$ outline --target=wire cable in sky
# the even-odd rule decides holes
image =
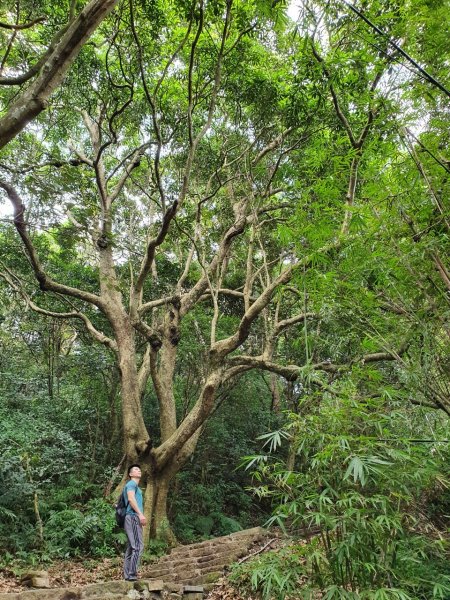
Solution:
[[[448,90],[437,80],[424,69],[396,43],[392,40],[379,28],[373,23],[360,11],[353,5],[345,0],[341,1],[352,10],[357,16],[363,20],[380,35],[381,35],[403,56],[420,71],[421,74],[431,83],[442,91],[450,98],[450,91]]]

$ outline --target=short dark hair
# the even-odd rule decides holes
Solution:
[[[128,476],[130,476],[130,474],[131,470],[137,467],[137,468],[141,469],[141,468],[140,464],[136,464],[138,463],[134,464],[133,463],[130,467],[129,465],[128,472]]]

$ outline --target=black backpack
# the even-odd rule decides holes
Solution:
[[[122,492],[116,505],[115,506],[115,518],[116,522],[119,527],[123,528],[125,523],[125,517],[127,509],[127,503],[125,499],[124,490]]]

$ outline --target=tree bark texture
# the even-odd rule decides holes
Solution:
[[[158,476],[148,478],[145,493],[145,504],[144,513],[147,520],[147,524],[144,531],[144,542],[146,547],[150,539],[160,539],[172,545],[177,542],[169,522],[167,510],[168,493],[171,480],[170,474],[165,473]]]

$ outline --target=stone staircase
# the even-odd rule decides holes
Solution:
[[[267,536],[267,532],[262,528],[254,528],[194,544],[175,547],[170,553],[151,565],[145,565],[140,570],[141,579],[137,582],[128,582],[121,580],[114,580],[77,587],[38,589],[8,593],[0,593],[0,600],[202,600],[215,581],[223,574],[223,570],[238,559],[252,551],[254,545],[263,541]],[[29,584],[32,588],[35,585],[32,580]]]
[[[151,565],[141,569],[143,577],[177,584],[190,585],[197,585],[210,584],[222,575],[224,568],[249,552],[250,548],[256,543],[261,541],[267,536],[267,532],[261,527],[241,531],[228,535],[189,545],[175,547],[170,553]]]

